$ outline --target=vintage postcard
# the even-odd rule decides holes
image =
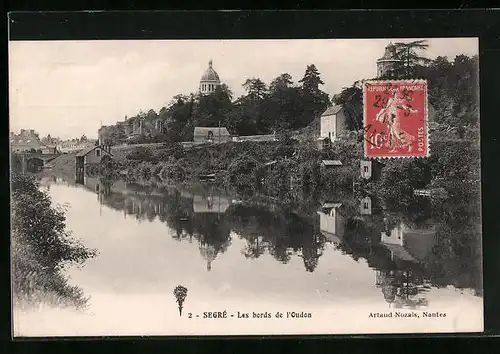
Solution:
[[[483,332],[480,170],[478,38],[375,38],[371,39],[9,41],[11,194],[11,231],[13,333],[14,337],[95,336],[124,336],[366,334]]]

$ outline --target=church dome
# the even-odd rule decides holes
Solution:
[[[220,81],[218,73],[213,69],[212,64],[212,60],[209,61],[209,66],[203,75],[200,81],[215,81],[219,82]]]
[[[201,78],[200,83],[199,90],[201,94],[205,95],[213,93],[220,84],[220,81],[219,76],[216,71],[212,68],[212,60],[210,60],[208,69],[205,72]]]

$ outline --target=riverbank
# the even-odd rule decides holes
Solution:
[[[413,191],[429,188],[442,189],[451,197],[478,197],[480,181],[479,147],[474,139],[449,140],[434,133],[431,145],[432,153],[428,159],[396,159],[384,161],[379,178],[367,180],[360,177],[359,161],[363,159],[362,142],[355,136],[337,141],[330,147],[322,150],[286,136],[280,136],[277,142],[252,142],[228,143],[186,148],[179,143],[118,146],[112,149],[114,160],[108,165],[95,164],[87,166],[86,173],[91,176],[102,176],[112,179],[124,179],[129,182],[147,184],[151,181],[160,181],[164,184],[191,184],[207,178],[220,186],[234,189],[245,196],[261,193],[288,203],[303,199],[315,194],[325,195],[327,200],[330,196],[354,190],[360,194],[380,193],[385,195],[390,204],[412,199]],[[68,154],[57,158],[51,163],[52,169],[44,172],[74,177],[74,154]],[[321,164],[323,160],[338,160],[343,165],[327,167]]]
[[[122,147],[113,151],[114,159],[109,165],[105,166],[99,164],[89,165],[86,173],[91,176],[113,176],[135,182],[142,182],[158,179],[168,184],[193,183],[208,178],[219,185],[232,188],[245,195],[261,193],[289,202],[302,198],[301,193],[309,194],[316,190],[331,191],[337,192],[343,189],[352,190],[353,182],[359,178],[359,160],[362,151],[350,142],[342,142],[329,149],[321,151],[288,137],[282,137],[276,142],[247,142],[218,144],[201,147],[184,148],[179,144],[169,144],[150,146]],[[332,168],[321,168],[324,159],[341,159],[343,165]]]
[[[12,284],[14,306],[21,309],[42,304],[53,306],[68,306],[80,308],[85,306],[87,299],[80,288],[73,286],[69,284],[63,270],[66,265],[83,263],[87,259],[95,256],[96,252],[87,248],[77,240],[72,238],[70,233],[66,229],[64,211],[53,206],[48,195],[40,190],[38,184],[33,176],[18,174],[14,172],[11,176],[12,190],[12,230],[11,234],[12,250]]]

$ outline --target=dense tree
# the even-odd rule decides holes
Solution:
[[[321,78],[318,70],[314,64],[312,64],[307,66],[305,73],[303,78],[299,80],[299,83],[302,83],[302,87],[305,92],[312,93],[316,93],[319,89],[319,85],[323,85],[324,83]]]
[[[295,129],[306,126],[315,118],[324,111],[330,102],[329,95],[319,89],[319,85],[325,84],[324,83],[321,78],[318,70],[314,64],[312,64],[307,66],[304,77],[298,82],[302,84],[302,100],[301,98],[303,109],[302,113],[298,118],[293,127]]]
[[[396,66],[393,72],[389,74],[400,78],[413,78],[417,71],[417,67],[428,64],[432,61],[418,53],[427,50],[429,43],[425,40],[418,40],[406,43],[402,42],[398,42],[394,44],[396,52],[396,58],[400,60],[400,61]]]
[[[117,145],[123,142],[126,138],[124,131],[117,126],[111,126],[107,127],[103,130],[101,138],[102,138],[102,143],[106,145]]]
[[[359,82],[355,82],[352,86],[343,88],[340,94],[334,96],[332,100],[334,104],[342,105],[344,109],[344,113],[346,117],[346,121],[347,129],[357,131],[363,128],[363,95],[362,88]]]
[[[283,73],[272,81],[270,85],[269,90],[271,94],[276,94],[283,90],[287,89],[288,88],[293,85],[293,83],[291,75],[287,73]]]
[[[267,92],[267,88],[265,83],[260,79],[258,78],[251,78],[246,80],[243,84],[244,89],[247,91],[248,97],[252,100],[260,100],[264,98]]]
[[[233,97],[233,93],[229,87],[225,84],[220,84],[222,85],[217,86],[216,91],[217,95],[222,92],[227,100],[231,101]],[[222,98],[223,97],[219,98],[222,99]]]
[[[232,107],[230,99],[227,95],[227,93],[220,88],[208,95],[199,97],[199,103],[192,108],[194,108],[193,112],[194,126],[218,126],[219,123],[224,124],[228,113]]]

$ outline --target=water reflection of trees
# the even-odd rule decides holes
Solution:
[[[415,271],[410,267],[405,269],[377,270],[376,273],[376,286],[380,288],[386,301],[391,307],[398,308],[406,308],[415,309],[428,306],[428,301],[424,295],[430,290],[430,285],[418,271]]]
[[[425,305],[425,293],[430,284],[440,287],[451,285],[460,288],[471,288],[481,293],[481,262],[479,213],[469,203],[455,201],[437,203],[419,196],[403,206],[383,204],[383,199],[371,196],[370,211],[363,210],[362,196],[343,196],[334,213],[327,209],[320,211],[327,217],[338,219],[334,236],[321,229],[320,218],[313,209],[322,204],[318,201],[304,200],[303,207],[286,208],[270,201],[250,200],[231,204],[229,197],[223,197],[221,193],[203,189],[193,191],[171,188],[142,187],[138,185],[127,185],[120,191],[114,191],[103,196],[102,202],[115,209],[124,211],[125,216],[133,215],[140,220],[153,220],[157,218],[173,230],[173,238],[190,242],[196,241],[209,270],[217,256],[227,250],[231,243],[230,230],[247,242],[241,253],[248,259],[257,259],[267,253],[281,263],[288,263],[292,257],[302,257],[305,269],[310,272],[314,271],[319,263],[327,243],[335,243],[335,248],[358,261],[364,259],[370,267],[377,271],[377,283],[384,295],[394,306],[414,308]],[[412,243],[397,245],[389,239],[398,232],[403,233]],[[323,203],[331,208],[337,203]],[[206,207],[198,204],[207,202]]]
[[[324,250],[325,240],[323,236],[319,234],[315,217],[302,216],[283,208],[276,208],[247,204],[240,204],[231,209],[231,226],[233,230],[246,240],[247,244],[242,253],[248,258],[257,258],[267,252],[280,262],[285,264],[289,262],[293,254],[302,257],[306,271],[314,271]]]
[[[228,198],[214,191],[201,189],[195,190],[196,195],[189,191],[172,188],[160,188],[144,187],[134,184],[127,184],[123,190],[111,192],[105,188],[106,182],[96,179],[86,178],[86,187],[94,191],[99,190],[101,203],[123,212],[125,218],[132,215],[140,221],[157,219],[166,224],[173,232],[172,237],[178,240],[197,241],[201,256],[206,260],[209,271],[217,255],[225,252],[231,244],[230,230],[235,232],[247,243],[242,252],[246,258],[258,258],[266,252],[282,263],[288,263],[293,255],[303,259],[305,269],[310,272],[314,271],[323,252],[325,239],[318,231],[316,217],[300,216],[290,210],[268,205],[234,204],[227,209]],[[101,182],[100,189],[93,186]],[[221,200],[225,206],[221,208]]]
[[[138,220],[151,222],[157,219],[165,224],[173,231],[172,237],[177,240],[197,241],[200,253],[207,263],[207,269],[211,271],[212,263],[219,254],[224,253],[231,244],[230,228],[223,213],[195,212],[193,208],[193,200],[194,196],[187,192],[173,189],[145,187],[135,184],[127,184],[120,189],[109,193],[104,193],[104,189],[98,188],[102,204],[117,210],[124,211],[124,218],[132,215]],[[104,183],[98,179],[86,178],[86,187],[93,190],[93,183]]]

